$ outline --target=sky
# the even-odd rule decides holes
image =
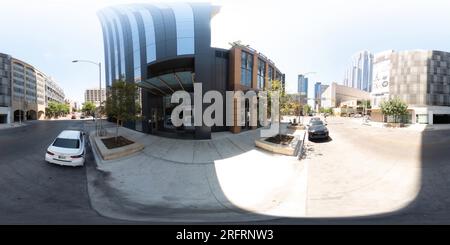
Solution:
[[[269,57],[286,76],[288,92],[297,92],[297,74],[315,72],[310,75],[309,93],[312,98],[315,81],[327,84],[334,82],[341,83],[351,56],[361,50],[368,50],[374,53],[389,50],[431,49],[435,50],[450,51],[450,1],[444,0],[210,0],[213,4],[221,6],[221,12],[211,21],[212,33],[212,47],[230,48],[229,43],[239,40]],[[106,6],[124,3],[146,2],[151,3],[156,1],[102,0],[0,0],[0,53],[6,53],[33,65],[46,74],[55,78],[64,90],[68,99],[84,103],[84,89],[98,87],[98,68],[92,64],[72,63],[73,59],[83,59],[104,63],[102,32],[95,12]],[[209,2],[191,0],[187,2]]]

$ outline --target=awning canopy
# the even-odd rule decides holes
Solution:
[[[155,95],[164,96],[170,95],[177,91],[183,90],[189,92],[193,92],[194,75],[195,74],[189,71],[181,72],[170,73],[151,78],[138,83],[138,85],[151,93]]]

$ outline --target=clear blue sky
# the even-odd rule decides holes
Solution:
[[[326,84],[336,81],[340,83],[350,57],[359,50],[368,50],[375,53],[386,50],[431,49],[450,51],[450,1],[442,0],[298,0],[212,0],[213,4],[222,5],[222,11],[212,22],[213,34],[213,46],[227,48],[229,42],[241,40],[271,58],[287,76],[288,91],[294,92],[297,88],[297,74],[313,71],[318,73],[310,77],[310,93],[313,93],[313,82],[319,81]],[[100,26],[95,14],[98,9],[104,6],[118,3],[147,2],[152,1],[90,0],[1,0],[0,5],[0,51],[31,63],[47,74],[54,77],[64,89],[68,98],[82,102],[85,88],[98,87],[97,68],[88,64],[71,64],[72,59],[87,59],[103,62],[103,44]]]

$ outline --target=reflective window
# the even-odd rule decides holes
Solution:
[[[134,81],[136,82],[140,82],[141,80],[141,59],[139,33],[138,23],[134,14],[130,9],[127,9],[126,12],[131,28],[132,32],[132,42],[134,70]]]
[[[253,68],[253,55],[244,51],[242,51],[241,54],[241,84],[248,87],[251,87],[252,82]]]
[[[123,27],[119,17],[118,13],[111,9],[107,9],[107,17],[109,18],[113,35],[114,47],[115,63],[114,67],[115,67],[115,79],[125,78],[125,53],[124,44]]]
[[[268,86],[271,86],[271,82],[273,81],[274,77],[274,68],[270,66],[269,65],[268,76],[269,83],[270,85]]]
[[[114,24],[112,24],[110,25],[112,32],[113,39],[112,37],[113,45],[113,47],[114,63],[112,67],[113,67],[115,76],[114,76],[113,80],[115,80],[119,79],[119,54],[117,40],[117,34],[116,29]]]
[[[194,54],[195,52],[195,41],[194,20],[193,11],[190,5],[186,3],[180,3],[178,4],[172,4],[170,5],[174,13],[176,21],[177,39],[177,55],[181,55]]]
[[[108,26],[106,23],[107,23],[103,15],[102,14],[100,15],[102,28],[105,33],[106,38],[105,42],[106,48],[105,60],[106,78],[106,84],[109,85],[111,80],[111,51],[110,53],[111,46],[110,39],[111,39]]]
[[[154,26],[153,19],[149,11],[150,10],[142,9],[139,12],[143,20],[145,33],[146,44],[147,64],[156,60],[156,50],[155,31]]]
[[[263,60],[259,59],[258,62],[258,89],[264,89],[265,79],[266,68],[266,64]]]

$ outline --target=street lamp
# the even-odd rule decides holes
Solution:
[[[87,60],[74,60],[71,62],[76,63],[88,63],[93,64],[97,66],[98,66],[99,70],[99,81],[100,99],[100,108],[102,105],[102,95],[101,70],[101,62],[97,63],[93,61]],[[99,119],[100,123],[100,129],[97,129],[97,136],[102,136],[103,132],[102,121],[101,117],[101,113],[99,113],[100,115]]]

